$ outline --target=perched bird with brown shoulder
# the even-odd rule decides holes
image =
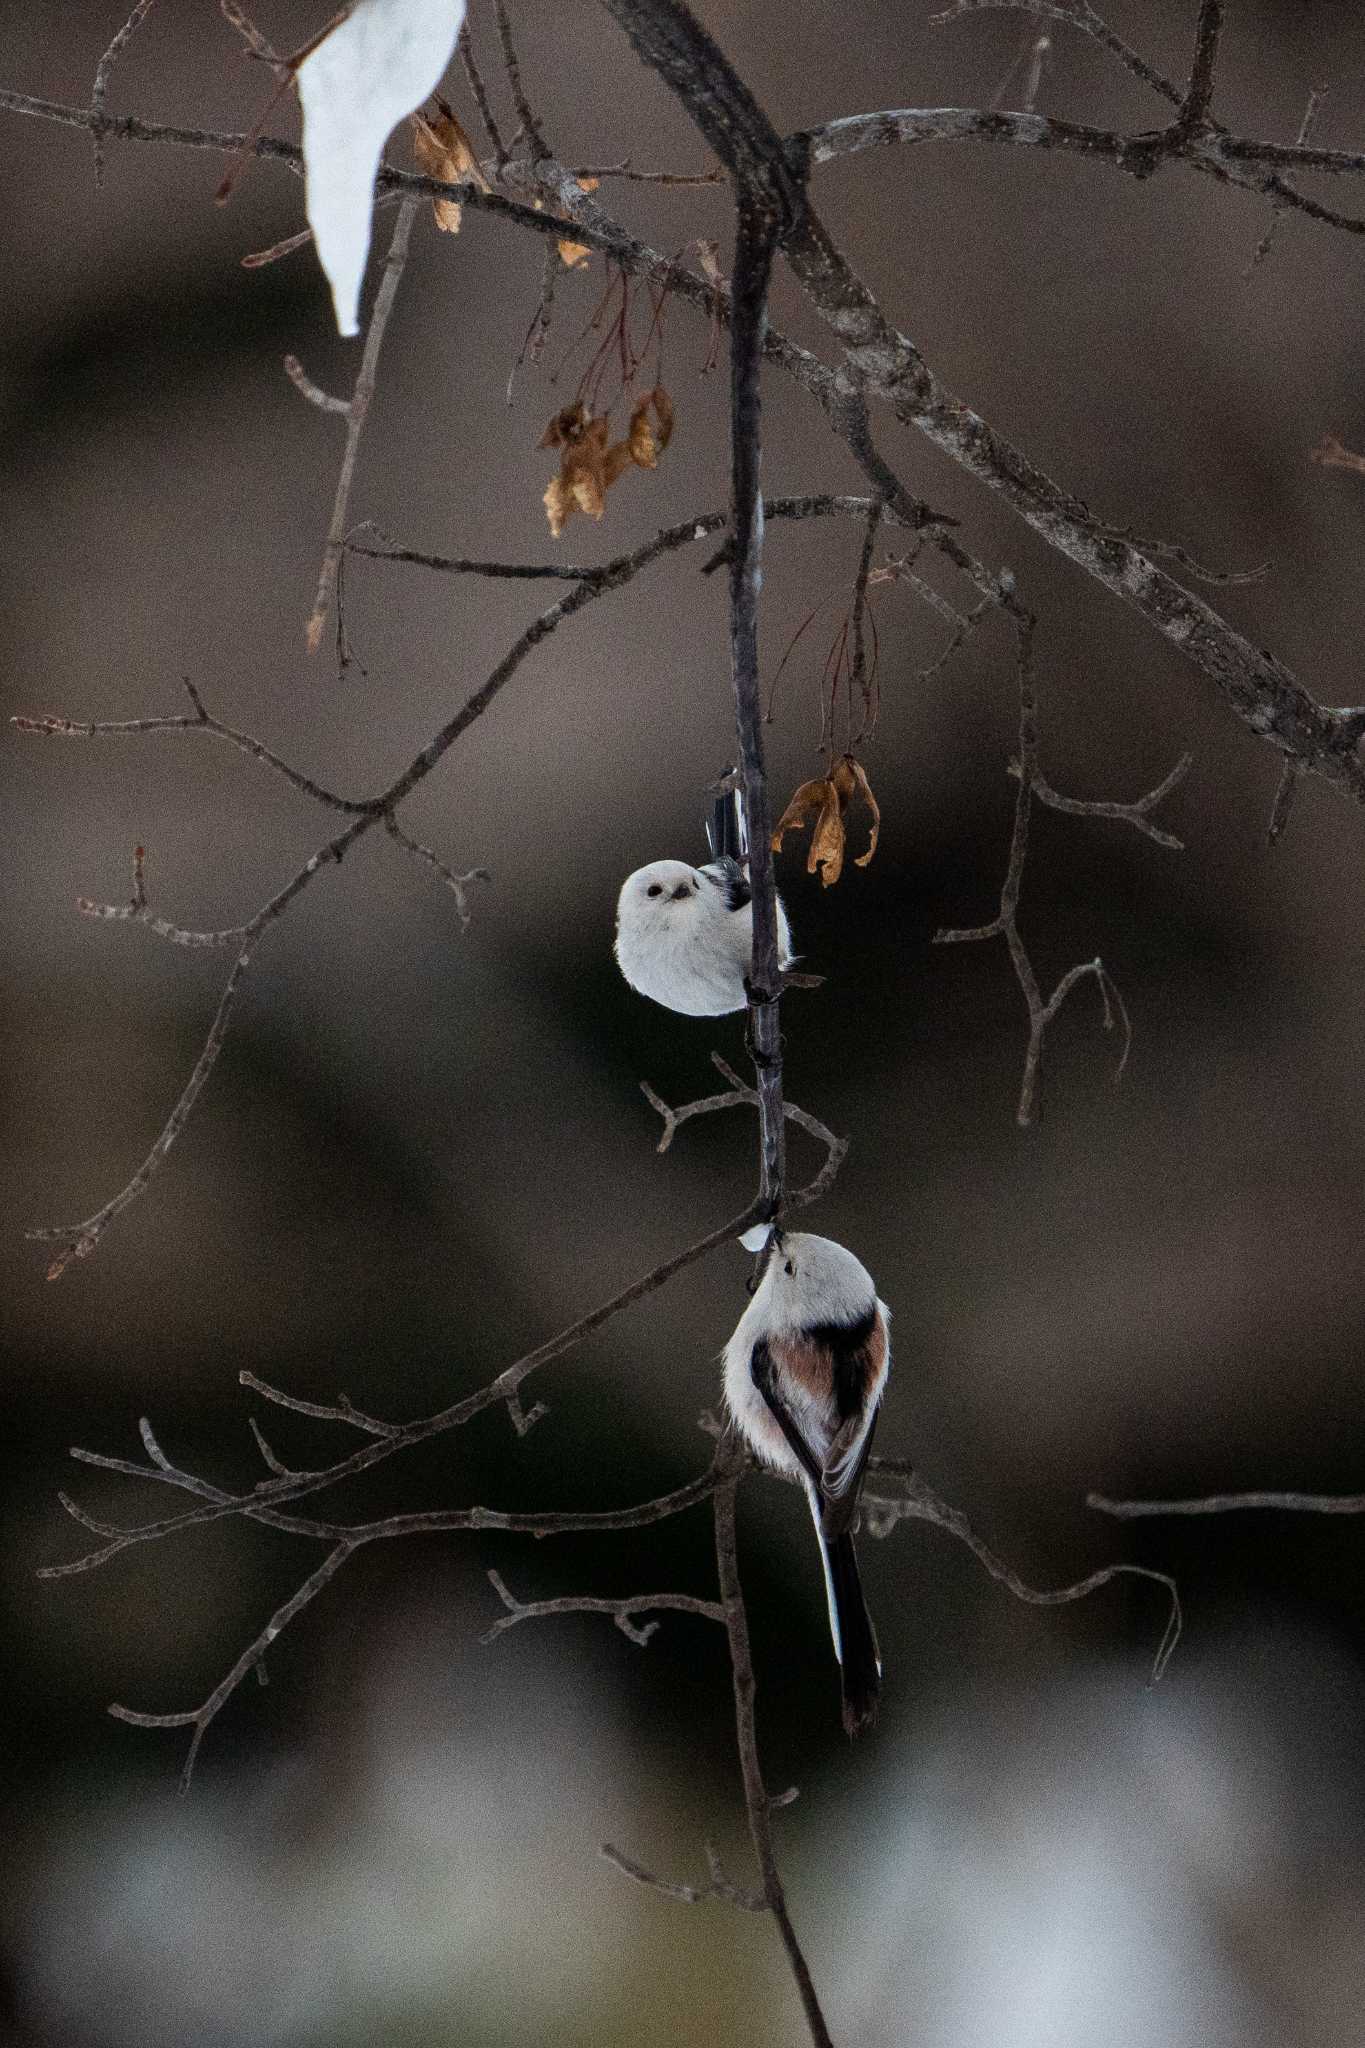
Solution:
[[[771,1234],[767,1266],[724,1352],[724,1399],[735,1424],[760,1461],[798,1479],[806,1491],[822,1552],[834,1648],[841,1667],[844,1727],[852,1736],[875,1721],[882,1673],[875,1632],[864,1600],[854,1543],[860,1492],[890,1363],[889,1314],[865,1266],[843,1246],[821,1235],[777,1231]]]

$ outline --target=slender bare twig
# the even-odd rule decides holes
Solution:
[[[717,1854],[710,1843],[705,1845],[712,1874],[709,1882],[703,1886],[694,1886],[663,1879],[611,1844],[605,1842],[601,1849],[602,1856],[624,1875],[643,1886],[685,1904],[695,1905],[716,1898],[748,1912],[761,1913],[769,1910],[768,1901],[762,1895],[746,1891],[732,1883],[726,1876]]]
[[[694,1117],[741,1105],[761,1109],[761,1098],[757,1090],[744,1083],[719,1053],[712,1052],[711,1061],[728,1085],[727,1092],[691,1102],[674,1110],[646,1082],[640,1082],[642,1093],[664,1122],[664,1130],[655,1149],[661,1154],[668,1150],[679,1126]],[[826,1148],[826,1159],[815,1179],[803,1187],[786,1192],[786,1203],[793,1208],[807,1206],[818,1200],[827,1190],[846,1157],[850,1140],[836,1136],[819,1120],[787,1099],[782,1108],[786,1119],[797,1124]]]
[[[1365,1495],[1325,1495],[1291,1491],[1263,1490],[1170,1500],[1118,1500],[1095,1492],[1086,1495],[1086,1506],[1096,1511],[1123,1520],[1168,1516],[1198,1516],[1245,1511],[1262,1510],[1333,1515],[1354,1515],[1365,1513]]]
[[[1249,278],[1269,255],[1279,226],[1288,204],[1282,195],[1272,199],[1270,218],[1243,275]],[[1325,86],[1316,86],[1311,89],[1296,139],[1300,147],[1308,142],[1327,91]]]
[[[1086,802],[1060,797],[1043,778],[1039,765],[1038,712],[1033,670],[1034,618],[1007,592],[1007,603],[1017,636],[1016,666],[1020,706],[1019,755],[1009,766],[1018,783],[1008,862],[996,916],[983,926],[939,929],[933,939],[939,945],[1004,938],[1027,1009],[1029,1030],[1016,1118],[1021,1127],[1031,1125],[1038,1113],[1045,1034],[1080,980],[1093,978],[1102,997],[1104,1029],[1113,1030],[1116,1017],[1122,1027],[1124,1044],[1115,1079],[1123,1074],[1131,1041],[1131,1025],[1122,997],[1100,958],[1072,965],[1045,999],[1019,928],[1018,908],[1028,850],[1033,799],[1065,812],[1122,820],[1164,846],[1179,848],[1181,842],[1152,824],[1148,812],[1177,786],[1190,766],[1190,756],[1182,757],[1158,786],[1130,803]]]
[[[1302,773],[1297,763],[1287,759],[1282,769],[1268,822],[1266,838],[1267,847],[1274,847],[1288,825],[1294,799]]]
[[[509,86],[523,134],[531,146],[532,164],[551,154],[524,90],[507,7],[504,0],[495,0],[495,12],[501,49]]]
[[[457,915],[462,926],[468,928],[471,921],[468,896],[469,885],[475,881],[490,882],[492,878],[487,868],[477,866],[462,873],[455,872],[430,849],[406,834],[389,813],[385,813],[385,826],[390,836],[418,863],[429,868],[454,895]]]
[[[353,401],[337,397],[325,391],[309,378],[298,358],[291,354],[286,354],[283,359],[283,367],[290,381],[306,400],[321,410],[350,417]]]
[[[273,769],[301,793],[328,808],[346,814],[359,814],[373,808],[368,801],[342,798],[285,761],[255,737],[239,731],[209,713],[196,686],[186,677],[183,684],[194,708],[192,715],[170,715],[118,721],[76,721],[62,716],[12,717],[10,722],[17,730],[36,735],[61,738],[138,737],[155,732],[204,731],[225,741]]]
[[[177,1713],[146,1713],[114,1703],[109,1709],[112,1716],[131,1725],[149,1729],[189,1727],[193,1732],[181,1775],[181,1790],[188,1791],[202,1743],[214,1720],[246,1677],[259,1666],[267,1651],[281,1633],[333,1579],[352,1554],[355,1546],[342,1541],[277,1610],[221,1681],[197,1708]]]
[[[86,898],[78,898],[76,908],[80,914],[94,920],[139,922],[155,934],[182,947],[199,948],[239,944],[248,936],[248,927],[242,926],[213,930],[195,930],[179,927],[152,911],[147,901],[144,876],[145,848],[137,846],[133,860],[133,895],[128,903],[120,905],[98,903]]]
[[[679,1611],[724,1624],[726,1614],[720,1603],[681,1593],[664,1592],[621,1599],[609,1599],[583,1595],[562,1596],[529,1603],[519,1602],[510,1592],[500,1575],[491,1568],[486,1575],[508,1612],[484,1631],[479,1640],[485,1644],[524,1621],[575,1613],[611,1615],[620,1631],[636,1646],[645,1647],[660,1625],[656,1622],[638,1624],[632,1617],[648,1612]]]
[[[109,81],[114,64],[151,9],[155,0],[136,0],[136,4],[99,59],[93,82],[91,103],[94,173],[96,188],[103,184],[104,162],[102,144],[106,123],[106,104]]]
[[[764,1900],[778,1924],[814,2048],[834,2048],[808,1964],[793,1927],[775,1854],[771,1823],[772,1804],[764,1782],[757,1743],[755,1706],[757,1689],[738,1565],[735,1498],[742,1466],[739,1448],[732,1438],[723,1441],[719,1454],[722,1476],[713,1498],[718,1581],[730,1652],[740,1766],[748,1823]]]
[[[469,23],[466,16],[459,33],[457,47],[467,79],[494,154],[496,175],[501,175],[509,156],[493,112],[487,89],[474,53]]]
[[[374,393],[382,344],[407,258],[411,234],[419,207],[411,198],[401,204],[364,343],[362,361],[351,398],[346,404],[347,436],[313,608],[306,626],[306,643],[310,654],[317,651],[322,639],[347,530],[349,504],[361,437]]]
[[[1183,1612],[1177,1583],[1170,1574],[1129,1562],[1103,1567],[1062,1588],[1039,1589],[1028,1584],[976,1535],[965,1515],[945,1502],[902,1460],[872,1458],[868,1466],[873,1475],[900,1478],[908,1484],[906,1494],[888,1496],[865,1490],[861,1502],[869,1536],[884,1539],[903,1520],[921,1520],[942,1528],[964,1544],[997,1582],[1026,1604],[1048,1606],[1071,1604],[1121,1578],[1139,1578],[1162,1586],[1169,1597],[1170,1607],[1167,1623],[1154,1658],[1151,1679],[1156,1684],[1164,1674],[1183,1629]],[[1091,1495],[1088,1505],[1101,1506],[1099,1497]]]
[[[1349,449],[1334,434],[1326,433],[1311,452],[1310,459],[1324,467],[1343,468],[1358,474],[1365,474],[1365,456]]]

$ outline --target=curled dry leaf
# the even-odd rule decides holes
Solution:
[[[642,397],[633,410],[627,437],[609,446],[609,423],[606,415],[592,416],[581,401],[563,409],[551,418],[538,446],[561,449],[560,473],[549,482],[543,497],[552,536],[558,537],[576,509],[597,520],[603,516],[606,492],[632,465],[652,470],[671,437],[673,425],[672,402],[661,386]]]
[[[465,14],[464,0],[356,0],[300,63],[295,75],[302,111],[307,217],[332,294],[340,334],[357,335],[359,296],[370,240],[375,178],[383,148],[392,130],[433,92],[449,62]]]
[[[845,811],[854,795],[861,795],[871,815],[868,849],[854,860],[856,865],[866,868],[875,853],[879,836],[880,812],[863,769],[853,756],[846,753],[835,763],[828,777],[806,781],[797,789],[776,825],[772,841],[773,852],[779,851],[787,829],[800,830],[813,815],[814,824],[807,862],[808,873],[819,873],[822,887],[832,887],[841,877],[846,847]]]
[[[667,446],[672,434],[674,414],[671,401],[663,386],[657,386],[638,400],[631,414],[627,439],[630,460],[640,467],[650,469],[656,468],[659,455]],[[650,419],[651,409],[654,414],[654,424]]]
[[[558,537],[576,509],[595,519],[602,518],[605,507],[605,493],[620,468],[614,468],[612,477],[608,477],[608,421],[605,415],[593,417],[580,402],[559,412],[548,424],[539,446],[561,448],[560,470],[543,495],[552,536]]]
[[[443,99],[436,97],[436,118],[429,119],[418,111],[411,116],[414,154],[419,168],[427,175],[448,183],[471,182],[487,193],[492,188],[479,163],[470,140],[451,108]],[[462,223],[462,207],[457,201],[437,199],[432,202],[437,229],[450,233],[458,233]]]

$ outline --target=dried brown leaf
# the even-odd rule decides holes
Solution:
[[[607,449],[604,461],[604,484],[608,489],[631,466],[634,460],[630,441],[619,441]]]
[[[543,497],[552,536],[558,539],[574,509],[574,500],[571,492],[557,474],[549,483]]]
[[[853,795],[861,795],[873,816],[868,848],[854,863],[865,868],[873,857],[878,842],[880,813],[863,769],[851,755],[844,755],[836,762],[828,777],[807,781],[797,789],[778,821],[772,840],[773,852],[779,851],[787,829],[801,830],[808,821],[814,823],[807,861],[807,872],[819,874],[822,887],[832,887],[841,877],[846,847],[844,814]]]
[[[772,840],[773,851],[778,852],[787,829],[801,829],[813,814],[814,826],[807,862],[808,873],[820,872],[822,885],[828,887],[839,878],[843,860],[843,833],[840,798],[831,779],[821,778],[805,782],[797,789],[777,823]]]
[[[648,417],[648,399],[642,399],[633,410],[630,419],[627,444],[629,459],[641,468],[652,469],[658,465],[658,446],[653,429]]]
[[[861,762],[856,762],[849,753],[842,757],[853,771],[853,781],[857,786],[857,793],[872,812],[872,824],[868,830],[868,853],[856,855],[853,861],[854,868],[866,868],[876,850],[876,843],[882,832],[882,812],[872,792],[872,788]]]
[[[663,386],[657,386],[638,400],[631,413],[628,435],[630,458],[637,466],[648,469],[656,468],[659,456],[671,440],[674,418],[671,400]],[[652,409],[655,420],[649,419]]]
[[[470,182],[487,192],[492,189],[480,166],[471,141],[448,104],[437,98],[437,115],[431,119],[416,111],[411,117],[414,154],[419,168],[427,175],[449,183]],[[456,201],[435,199],[433,209],[437,227],[447,233],[459,233],[462,221],[462,206]]]

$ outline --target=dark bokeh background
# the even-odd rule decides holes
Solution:
[[[633,1888],[596,1857],[606,1838],[674,1876],[700,1878],[706,1837],[747,1869],[719,1632],[673,1616],[644,1653],[590,1617],[526,1627],[483,1649],[495,1565],[521,1595],[711,1584],[705,1516],[620,1543],[434,1540],[357,1559],[220,1720],[188,1801],[175,1795],[181,1741],[109,1722],[105,1704],[192,1705],[314,1560],[286,1540],[232,1525],[53,1586],[33,1574],[81,1545],[55,1493],[131,1520],[166,1496],[68,1465],[72,1442],[134,1456],[143,1412],[174,1457],[237,1484],[257,1475],[238,1371],[403,1418],[453,1399],[746,1198],[753,1130],[738,1116],[691,1125],[661,1161],[639,1077],[676,1101],[709,1090],[708,1051],[741,1052],[740,1026],[670,1019],[626,991],[608,956],[615,888],[641,859],[698,852],[699,791],[728,753],[723,588],[681,553],[555,636],[419,794],[411,825],[452,861],[494,871],[463,936],[447,899],[383,843],[321,881],[260,951],[222,1064],[166,1170],[93,1258],[50,1287],[24,1226],[86,1213],[129,1174],[173,1101],[206,1030],[225,962],[73,916],[74,897],[122,898],[136,841],[158,906],[193,926],[239,923],[326,834],[326,820],[243,757],[201,739],[6,743],[4,1224],[7,2033],[28,2047],[794,2040],[800,2022],[771,1928],[715,1905],[691,1910]],[[883,1725],[852,1754],[839,1734],[815,1562],[794,1494],[750,1487],[742,1527],[770,1782],[802,1788],[777,1825],[796,1916],[841,2043],[1166,2048],[1358,2040],[1364,1889],[1361,1524],[1265,1516],[1117,1529],[1084,1511],[1086,1489],[1165,1495],[1255,1485],[1355,1490],[1365,1454],[1357,1391],[1365,1163],[1361,819],[1310,788],[1274,856],[1262,848],[1277,767],[1174,653],[918,441],[881,423],[886,452],[1036,608],[1047,773],[1074,794],[1134,797],[1189,748],[1196,766],[1167,811],[1180,856],[1103,822],[1038,818],[1024,919],[1043,976],[1101,952],[1125,992],[1136,1040],[1121,1087],[1087,987],[1052,1035],[1042,1128],[1013,1125],[1024,1021],[1002,948],[931,949],[931,931],[991,914],[1008,840],[1014,712],[1007,636],[992,623],[925,686],[944,623],[903,588],[879,599],[884,712],[867,761],[886,819],[877,861],[822,898],[793,852],[782,881],[803,951],[829,983],[787,1018],[791,1092],[855,1143],[819,1225],[857,1248],[895,1310],[896,1371],[883,1432],[1032,1581],[1056,1585],[1121,1556],[1179,1573],[1188,1631],[1164,1685],[1145,1690],[1161,1598],[1131,1583],[1064,1611],[1019,1607],[943,1534],[908,1524],[866,1560],[889,1675]],[[285,382],[286,349],[335,389],[354,373],[309,252],[251,273],[237,260],[300,224],[300,186],[260,167],[220,212],[208,155],[121,147],[95,193],[87,138],[5,115],[0,451],[7,709],[106,719],[175,710],[188,672],[216,710],[346,791],[376,788],[481,679],[532,613],[525,590],[356,563],[347,592],[362,674],[302,648],[343,431]],[[1360,244],[1291,218],[1250,277],[1266,205],[1185,173],[1139,183],[1069,158],[953,145],[848,159],[819,173],[818,200],[850,253],[949,383],[1105,515],[1269,576],[1218,601],[1328,702],[1359,702],[1365,485],[1307,460],[1324,430],[1364,444]],[[573,386],[547,376],[598,297],[598,275],[565,277],[546,363],[504,388],[538,293],[540,248],[477,216],[456,241],[421,223],[385,353],[353,507],[415,545],[517,559],[546,557],[540,427]],[[746,1268],[738,1250],[698,1266],[536,1382],[552,1413],[522,1442],[499,1412],[357,1489],[348,1506],[625,1504],[693,1473]],[[931,29],[924,6],[714,4],[702,10],[784,130],[880,104],[1012,103],[1025,25],[993,11]],[[701,167],[696,138],[596,5],[523,5],[525,73],[562,157]],[[1246,130],[1291,138],[1313,84],[1330,85],[1320,138],[1357,140],[1365,34],[1354,12],[1243,0],[1228,31],[1218,110]],[[704,324],[677,309],[666,346],[680,426],[663,465],[558,545],[591,560],[725,498],[724,376],[703,377]],[[156,10],[115,74],[111,104],[175,122],[247,126],[264,90],[210,3]],[[39,3],[5,22],[3,83],[79,103],[121,9]],[[769,670],[814,601],[852,581],[857,528],[773,529],[765,626]],[[1164,118],[1091,44],[1056,31],[1043,108],[1134,127]],[[774,491],[856,485],[808,400],[772,386],[765,474]],[[727,233],[725,192],[610,186],[603,196],[662,247]],[[813,770],[820,628],[789,666],[771,744],[778,792]],[[1193,5],[1116,5],[1119,25],[1170,71],[1186,61]],[[303,1464],[340,1449],[330,1431],[268,1414],[279,1450]],[[318,25],[319,10],[261,1],[261,25],[286,49]],[[774,317],[822,350],[829,342],[779,281]]]

